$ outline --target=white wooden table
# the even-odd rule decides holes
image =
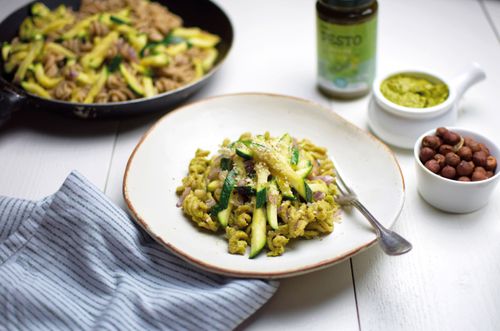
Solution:
[[[375,247],[329,269],[282,281],[278,293],[254,316],[243,324],[240,329],[258,330],[500,330],[500,189],[496,190],[488,206],[472,214],[452,215],[437,211],[424,202],[417,193],[411,151],[395,150],[406,180],[407,196],[403,212],[394,228],[414,244],[413,252],[399,257],[388,257]],[[480,63],[487,73],[488,80],[470,89],[461,105],[461,115],[457,125],[480,131],[500,144],[500,2],[492,0],[380,0],[378,58],[378,73],[407,67],[428,67],[452,76],[474,60]],[[132,149],[145,131],[159,115],[116,121],[87,122],[60,117],[49,113],[31,114],[18,113],[8,126],[0,129],[0,194],[39,200],[55,191],[69,172],[75,168],[87,177],[122,207],[121,183],[125,164]],[[235,30],[234,47],[224,66],[209,86],[193,99],[233,92],[255,91],[281,93],[310,99],[323,104],[363,128],[367,130],[367,98],[349,102],[329,101],[315,90],[315,9],[313,0],[252,0],[217,0],[231,17]],[[0,19],[26,1],[0,0]]]

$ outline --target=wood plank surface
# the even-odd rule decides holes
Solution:
[[[498,312],[500,305],[500,243],[498,239],[500,232],[500,214],[498,204],[500,193],[498,187],[488,206],[472,214],[456,215],[440,212],[424,202],[417,192],[414,171],[414,160],[411,152],[395,149],[405,177],[407,194],[404,210],[394,228],[409,239],[414,245],[413,251],[400,257],[386,257],[379,249],[374,248],[353,258],[353,263],[361,330],[498,330],[500,319]],[[426,68],[453,77],[471,62],[478,62],[487,73],[487,80],[471,88],[466,94],[461,104],[461,113],[456,125],[481,132],[500,144],[498,101],[498,87],[500,83],[500,48],[480,6],[477,1],[426,0],[417,1],[386,0],[380,2],[379,47],[379,75],[403,68]],[[356,101],[357,109],[346,103],[333,102],[332,107],[360,126],[367,128],[366,119],[367,99]]]

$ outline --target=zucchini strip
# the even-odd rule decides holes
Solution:
[[[21,86],[28,92],[47,99],[52,99],[52,98],[48,91],[46,90],[41,86],[34,82],[29,82],[23,81],[22,83],[21,81]]]
[[[142,96],[144,96],[145,95],[145,91],[143,87],[139,82],[137,78],[130,72],[128,70],[124,64],[122,62],[119,67],[121,73],[130,88],[136,93]]]
[[[267,216],[267,220],[269,224],[274,230],[278,230],[278,218],[277,211],[279,203],[280,198],[278,188],[274,179],[269,182],[267,192],[267,202],[266,206]]]
[[[266,243],[266,211],[265,207],[266,203],[266,190],[268,177],[270,173],[264,163],[258,162],[255,167],[257,178],[257,189],[255,206],[252,219],[251,230],[251,245],[250,258],[253,258],[261,252]]]
[[[14,77],[13,81],[19,83],[23,81],[27,71],[29,67],[30,66],[41,51],[43,46],[43,41],[41,40],[37,40],[32,43],[30,49],[28,53],[20,65]]]
[[[101,91],[105,84],[108,77],[108,72],[107,67],[103,67],[103,68],[100,73],[96,83],[92,87],[83,102],[86,103],[92,103],[99,92]]]
[[[41,63],[37,63],[34,67],[34,71],[35,77],[39,84],[45,88],[50,89],[55,87],[62,79],[61,77],[56,78],[48,77],[45,73],[43,66]]]
[[[118,40],[119,36],[118,32],[112,31],[102,39],[100,43],[99,43],[88,53],[82,57],[81,62],[84,68],[98,68],[102,64],[107,53],[109,49],[116,40]]]
[[[275,177],[283,177],[297,192],[306,202],[312,202],[312,192],[305,180],[298,174],[294,171],[289,163],[289,160],[285,158],[278,152],[266,143],[258,141],[260,143],[253,143],[249,144],[249,148],[253,151],[255,158],[259,161],[266,163]]]
[[[49,42],[44,46],[45,52],[53,52],[64,56],[67,58],[73,59],[76,58],[76,54],[63,46],[52,42]]]
[[[224,182],[219,202],[211,211],[212,215],[215,216],[223,227],[226,227],[228,222],[228,218],[230,214],[230,210],[226,211],[231,208],[230,203],[230,199],[235,186],[236,178],[235,179],[236,173],[236,169],[231,169],[233,170],[229,171],[224,181]]]

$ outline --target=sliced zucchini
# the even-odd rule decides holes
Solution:
[[[250,258],[254,257],[264,248],[266,241],[266,215],[265,206],[267,198],[266,197],[266,193],[267,181],[270,173],[264,163],[258,162],[255,167],[257,177],[256,198],[255,208],[253,214],[251,228],[252,229],[251,236],[251,247]]]
[[[231,170],[233,166],[233,163],[231,159],[229,158],[222,158],[220,162],[220,163],[221,170]]]
[[[278,230],[278,222],[277,211],[278,207],[279,193],[278,188],[274,179],[269,182],[267,190],[267,201],[266,206],[267,216],[267,220],[272,229]]]
[[[184,38],[180,36],[174,36],[173,34],[169,34],[160,42],[165,45],[178,44],[186,41],[185,38]]]
[[[177,55],[186,51],[187,51],[188,47],[187,43],[183,41],[183,42],[178,43],[176,44],[172,44],[165,48],[165,51],[168,55],[173,56]]]
[[[116,24],[120,24],[119,25],[123,24],[127,24],[127,25],[131,24],[131,23],[130,19],[127,18],[114,15],[110,15],[110,21]]]
[[[188,37],[188,42],[193,46],[199,47],[202,48],[211,48],[218,44],[220,42],[220,38],[216,35],[205,32],[201,32],[200,34],[192,37]]]
[[[171,35],[174,37],[188,38],[195,37],[201,34],[202,31],[198,28],[195,27],[191,28],[186,28],[180,27],[174,29]]]
[[[63,28],[67,25],[72,24],[74,21],[74,16],[69,16],[71,17],[67,17],[54,20],[44,26],[39,32],[35,34],[35,38],[39,35],[46,35],[59,30]]]
[[[302,178],[305,178],[311,173],[312,169],[313,168],[311,163],[309,161],[309,164],[304,166],[304,167],[297,170],[296,173],[296,174]]]
[[[121,73],[130,88],[136,93],[142,96],[146,95],[144,89],[141,85],[138,80],[133,74],[129,72],[123,63],[119,65],[119,68]]]
[[[202,63],[200,59],[195,58],[194,60],[193,58],[193,62],[195,69],[195,79],[198,79],[202,77],[204,73]]]
[[[95,14],[84,19],[75,24],[73,27],[62,35],[62,39],[66,40],[75,38],[76,37],[81,37],[87,34],[87,32],[86,32],[88,28],[92,22],[98,19],[98,14]]]
[[[18,83],[24,80],[24,78],[28,69],[38,55],[41,51],[43,47],[43,41],[39,40],[38,40],[36,41],[35,41],[31,44],[30,49],[28,53],[19,66],[17,70],[13,80]]]
[[[151,77],[152,75],[153,77],[153,72],[151,68],[143,66],[134,62],[131,63],[131,64],[134,69],[139,73],[143,75]]]
[[[19,66],[29,53],[26,51],[21,51],[14,54],[11,54],[8,60],[9,61],[4,64],[4,68],[7,73],[11,73],[15,68]]]
[[[46,90],[41,86],[34,82],[29,82],[23,81],[22,83],[21,81],[21,86],[27,91],[30,93],[34,94],[47,99],[52,99],[52,98],[48,91]]]
[[[84,68],[98,68],[102,64],[109,49],[113,44],[117,39],[118,41],[119,36],[118,32],[112,31],[107,35],[88,53],[81,58],[81,62]]]
[[[261,208],[265,206],[266,202],[266,191],[268,179],[270,173],[267,167],[262,163],[260,162],[255,165],[256,175],[257,175],[256,194],[256,208]]]
[[[151,97],[157,94],[156,90],[153,83],[153,79],[150,77],[143,77],[142,81],[143,83],[145,95],[147,97]]]
[[[50,89],[55,87],[62,79],[63,78],[56,78],[48,77],[45,73],[43,65],[41,63],[37,63],[34,67],[33,69],[34,71],[35,77],[39,84],[45,88]]]
[[[101,91],[105,84],[107,80],[108,76],[108,72],[107,67],[104,66],[99,74],[99,75],[96,82],[95,83],[91,88],[88,93],[83,102],[86,103],[92,103],[94,100],[97,94]]]
[[[248,175],[246,171],[245,164],[243,159],[239,157],[235,157],[233,161],[233,169],[235,169],[236,173],[242,178],[246,177]]]
[[[229,219],[231,212],[232,208],[232,204],[230,203],[229,203],[226,209],[222,210],[217,213],[217,218],[219,222],[224,228],[228,225]]]
[[[7,61],[8,58],[11,51],[12,47],[9,43],[5,42],[4,42],[2,46],[1,54],[2,52],[2,58],[4,62]]]
[[[85,85],[89,85],[93,84],[96,80],[96,75],[93,73],[86,73],[80,72],[77,77],[76,79],[78,83]]]
[[[222,212],[228,208],[230,202],[230,198],[234,188],[236,179],[236,173],[235,168],[229,172],[224,181],[220,198],[219,202],[212,210],[212,215],[216,217],[224,228],[227,224],[223,224],[224,218],[222,223],[219,217],[219,213]],[[227,212],[229,217],[230,212]],[[224,214],[221,215],[224,216]]]
[[[312,192],[318,192],[328,193],[328,189],[327,185],[323,182],[315,182],[313,183],[308,183],[309,186]]]
[[[275,180],[284,199],[291,200],[295,200],[296,198],[292,191],[290,186],[287,181],[279,177],[278,176]]]
[[[267,191],[265,187],[256,191],[256,208],[263,208],[266,204],[267,197],[266,192]]]
[[[257,174],[257,196],[255,200],[255,206],[252,219],[252,234],[250,240],[250,258],[253,258],[262,251],[266,243],[266,211],[265,207],[267,198],[266,197],[267,178],[269,177],[269,171],[264,163],[260,162],[255,165],[255,171]]]
[[[166,66],[169,62],[169,58],[167,54],[155,54],[157,55],[152,55],[145,57],[140,60],[140,65],[144,66],[161,67]]]
[[[132,46],[135,50],[137,52],[139,52],[146,46],[148,39],[146,34],[133,34],[131,33],[126,35],[127,39]]]
[[[203,68],[205,72],[208,72],[213,66],[218,56],[218,52],[217,49],[213,48],[210,48],[206,50],[207,54],[202,61]]]
[[[293,144],[293,140],[291,136],[287,133],[284,133],[279,139],[277,143],[277,147],[279,151],[283,156],[284,158],[292,160],[291,159],[291,149]]]
[[[73,59],[76,58],[76,54],[70,50],[61,45],[51,42],[49,42],[45,44],[45,51],[48,52],[53,52],[64,56],[67,58]]]
[[[32,15],[35,16],[44,17],[49,15],[50,13],[50,9],[42,3],[41,2],[37,2],[32,5],[31,10]]]
[[[312,202],[312,193],[309,187],[303,178],[293,170],[287,159],[270,146],[262,143],[256,144],[250,143],[249,147],[253,152],[255,158],[260,161],[266,163],[275,177],[284,177],[288,182],[306,202]]]
[[[234,169],[229,172],[224,181],[219,203],[218,205],[221,210],[227,208],[230,198],[232,192],[234,188],[236,179],[235,180],[236,174],[235,170]]]
[[[297,166],[297,165],[299,161],[299,150],[296,146],[292,146],[291,153],[290,164],[291,162],[292,166]]]
[[[123,57],[120,55],[116,55],[118,56],[113,57],[109,63],[108,68],[109,72],[114,72],[119,69],[119,67],[123,60]]]
[[[247,147],[243,142],[237,142],[235,145],[235,150],[237,155],[247,160],[248,160],[253,158],[253,154],[252,150]]]
[[[251,228],[251,248],[249,258],[253,258],[259,254],[265,246],[266,242],[266,213],[264,208],[256,208],[253,214]]]
[[[298,153],[300,154],[298,163],[296,165],[296,169],[301,169],[306,168],[312,166],[312,164],[310,160],[309,160],[307,156],[302,153]]]

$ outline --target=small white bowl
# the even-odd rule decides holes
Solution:
[[[456,122],[458,114],[458,103],[468,88],[486,78],[485,72],[474,62],[467,70],[453,79],[446,79],[443,75],[426,71],[418,70],[407,70],[399,71],[378,77],[373,84],[373,91],[368,110],[368,122],[371,129],[377,136],[386,142],[394,146],[407,149],[411,149],[414,145],[418,137],[424,132],[433,128],[452,125]],[[401,106],[392,102],[385,97],[380,90],[381,83],[386,79],[397,74],[406,74],[427,79],[433,82],[438,82],[446,84],[449,90],[449,96],[444,102],[435,106],[427,108],[414,108]]]
[[[471,182],[462,182],[445,178],[432,172],[426,168],[419,158],[419,154],[422,140],[426,135],[435,135],[435,129],[427,132],[420,136],[414,146],[414,155],[416,167],[417,183],[418,191],[425,201],[437,208],[447,212],[456,213],[468,213],[481,208],[487,204],[490,197],[500,179],[500,170],[498,166],[493,176],[486,180]],[[491,154],[499,161],[500,151],[498,145],[487,138],[474,132],[464,129],[452,127],[447,128],[463,136],[469,136],[478,142],[486,145],[489,149]]]

